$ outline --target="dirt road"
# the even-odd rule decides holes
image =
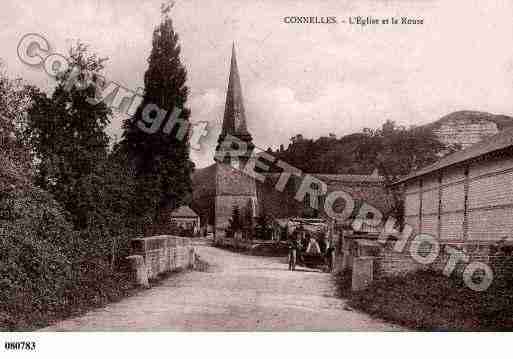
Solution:
[[[101,309],[92,311],[83,316],[63,321],[42,330],[59,331],[173,331],[177,330],[194,331],[247,331],[292,330],[296,331],[309,330],[349,330],[353,331],[372,330],[401,330],[399,328],[371,318],[364,314],[348,309],[344,300],[335,297],[335,290],[330,274],[300,267],[294,272],[287,271],[286,259],[249,256],[207,246],[199,246],[198,251],[202,259],[212,264],[208,272],[187,272],[173,276],[157,286],[116,303],[111,304]]]

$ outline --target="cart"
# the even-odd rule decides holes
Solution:
[[[325,268],[327,263],[326,256],[330,232],[329,228],[329,224],[326,220],[309,218],[293,218],[288,221],[287,226],[287,231],[288,235],[299,239],[299,247],[297,255],[297,264],[312,268]]]

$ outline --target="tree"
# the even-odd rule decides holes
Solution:
[[[103,103],[91,104],[89,99],[94,97],[96,75],[103,69],[105,60],[89,52],[87,46],[79,42],[69,50],[69,69],[58,76],[57,86],[51,97],[36,89],[32,89],[32,105],[28,112],[28,125],[25,131],[25,137],[30,144],[38,160],[36,183],[44,189],[50,191],[72,216],[73,223],[79,228],[86,228],[90,223],[88,212],[94,206],[89,197],[96,189],[86,187],[91,184],[90,177],[101,163],[107,159],[109,139],[105,131],[110,121],[111,110]],[[77,68],[79,72],[76,81],[69,81]]]
[[[444,144],[439,141],[436,135],[431,129],[424,127],[412,127],[408,129],[403,126],[396,125],[394,121],[387,120],[381,129],[376,130],[368,129],[364,130],[365,137],[363,137],[361,142],[356,151],[356,158],[360,161],[366,161],[374,166],[384,178],[386,187],[393,198],[392,215],[402,219],[403,207],[401,192],[397,188],[389,186],[402,177],[407,175],[412,172],[435,162],[444,154],[449,150]]]
[[[186,70],[180,60],[180,53],[181,49],[168,12],[163,9],[163,19],[160,25],[155,28],[153,35],[152,49],[148,62],[148,68],[144,76],[145,87],[144,98],[134,117],[125,121],[122,144],[135,167],[138,180],[140,197],[138,201],[141,213],[151,213],[156,220],[163,209],[174,208],[190,202],[192,190],[191,175],[194,167],[189,158],[188,133],[181,137],[182,126],[188,126],[190,111],[185,105],[187,100],[188,90],[186,83]],[[181,109],[178,119],[178,123],[169,134],[162,131],[164,122],[159,132],[150,134],[140,128],[140,124],[144,123],[143,110],[150,105],[155,105],[171,114],[174,109]]]
[[[370,174],[376,169],[384,178],[387,189],[395,199],[393,212],[397,214],[402,213],[401,208],[400,193],[393,190],[390,185],[400,178],[416,170],[435,162],[442,156],[457,150],[458,146],[446,146],[440,142],[434,132],[427,126],[408,128],[396,125],[393,121],[388,120],[378,129],[365,129],[361,132],[348,135],[338,139],[333,136],[320,138],[316,140],[305,140],[302,135],[296,135],[286,150],[280,150],[273,154],[278,158],[308,173],[315,173]],[[315,210],[307,208],[303,214],[305,216],[316,216]],[[282,171],[276,165],[271,171]]]
[[[258,239],[268,240],[272,239],[272,229],[273,217],[266,214],[263,214],[257,218],[256,223],[255,230],[255,234]]]
[[[33,179],[33,161],[31,153],[25,145],[21,133],[22,130],[25,126],[26,112],[27,108],[30,104],[30,89],[25,85],[21,79],[17,79],[13,80],[9,78],[0,61],[0,200],[5,197],[11,192],[22,189],[26,190],[31,186]]]
[[[424,127],[414,127],[408,128],[396,125],[394,121],[387,120],[381,129],[374,130],[368,129],[364,129],[365,135],[357,149],[357,160],[370,162],[373,167],[378,169],[379,173],[384,177],[387,184],[391,184],[400,178],[414,171],[437,161],[441,155],[447,148],[444,144],[440,142],[436,135],[431,129]]]
[[[28,175],[32,175],[32,160],[30,153],[24,145],[23,141],[22,132],[26,125],[26,117],[28,108],[31,103],[31,88],[25,85],[22,80],[18,78],[13,80],[9,78],[0,59],[0,148],[4,156],[6,156],[22,170]]]
[[[239,206],[235,205],[232,208],[232,215],[230,219],[229,220],[229,224],[227,232],[227,237],[233,237],[234,234],[238,231],[242,230],[243,226],[243,222],[241,212]]]

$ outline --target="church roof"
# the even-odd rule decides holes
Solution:
[[[237,63],[235,49],[235,44],[233,44],[232,51],[230,70],[228,86],[226,97],[225,109],[222,128],[222,134],[229,134],[237,137],[246,136],[250,136],[247,128],[245,112],[242,93],[240,78]]]
[[[205,196],[216,196],[216,182],[217,164],[215,163],[207,167],[198,169],[195,169],[192,175],[193,196],[197,198]]]
[[[189,206],[181,206],[173,211],[172,213],[171,211],[170,217],[179,218],[185,218],[198,217],[198,214],[192,210]]]

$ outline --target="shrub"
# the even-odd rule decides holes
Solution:
[[[47,324],[51,320],[65,317],[77,311],[109,301],[122,295],[132,288],[128,276],[122,272],[118,273],[114,272],[110,262],[101,252],[102,241],[94,233],[74,231],[67,219],[67,215],[59,204],[46,192],[35,187],[27,191],[14,191],[4,195],[0,203],[0,330],[10,330],[29,329]]]

